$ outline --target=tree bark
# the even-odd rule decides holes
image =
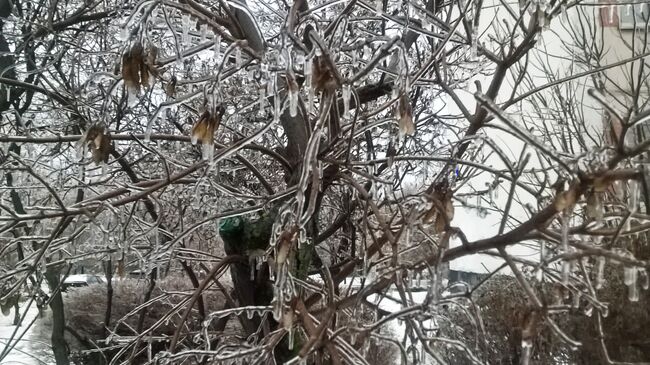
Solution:
[[[113,288],[112,284],[113,272],[113,265],[112,260],[113,259],[109,258],[105,266],[105,274],[107,281],[106,288],[107,286],[106,311],[105,309],[104,323],[103,334],[105,338],[107,335],[108,328],[110,324],[112,313]]]
[[[61,291],[54,291],[60,286],[59,271],[55,269],[48,269],[45,274],[46,279],[50,288],[54,293],[51,301],[50,302],[50,307],[52,311],[53,326],[52,327],[51,342],[56,363],[56,365],[69,365],[69,350],[64,337],[65,329],[65,321],[64,306]]]

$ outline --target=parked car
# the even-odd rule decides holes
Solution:
[[[105,282],[100,276],[91,274],[77,274],[75,275],[69,275],[64,281],[62,285],[62,291],[66,291],[69,287],[83,287],[88,286],[92,284],[100,284]]]

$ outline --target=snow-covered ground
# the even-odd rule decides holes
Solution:
[[[0,360],[0,365],[46,365],[55,364],[50,345],[49,333],[36,330],[39,326],[26,327],[38,316],[38,311],[35,305],[32,305],[27,312],[23,326],[19,327],[15,337],[19,337],[25,331],[21,339],[4,359]],[[6,347],[16,327],[12,324],[14,315],[13,311],[7,316],[0,315],[0,354]],[[404,309],[398,301],[399,295],[396,290],[389,290],[378,303],[380,308],[388,312],[393,313]],[[384,325],[397,340],[401,340],[405,329],[405,324],[397,319],[393,319]],[[412,306],[422,303],[427,295],[426,291],[411,292],[413,302]],[[361,278],[355,277],[341,285],[346,288],[351,287],[357,290],[361,285]],[[378,299],[376,295],[370,295],[367,300],[375,303]],[[21,303],[21,316],[23,313],[26,303]],[[396,363],[400,362],[399,353],[396,353]],[[312,277],[317,282],[320,278]],[[36,321],[42,320],[37,318]]]
[[[8,355],[4,359],[0,360],[1,365],[46,365],[55,364],[50,345],[50,340],[48,334],[40,333],[34,330],[35,326],[28,328],[27,327],[38,314],[37,306],[31,305],[23,322],[23,326],[19,327],[15,337],[19,336],[26,330],[25,334]],[[16,328],[13,324],[13,319],[14,315],[13,310],[9,316],[4,316],[0,315],[0,353],[5,349],[12,335]],[[25,309],[21,307],[21,315]]]

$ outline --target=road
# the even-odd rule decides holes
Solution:
[[[34,303],[29,309],[23,321],[24,325],[19,327],[15,337],[19,337],[24,331],[25,333],[21,339],[12,350],[4,359],[0,360],[0,365],[49,365],[55,363],[53,357],[50,345],[49,335],[45,333],[39,333],[35,330],[36,326],[27,327],[38,315],[38,311]],[[6,347],[8,342],[16,328],[13,324],[13,320],[14,314],[13,309],[9,316],[4,316],[0,313],[0,354]],[[28,303],[21,303],[21,314],[24,313],[24,306]]]

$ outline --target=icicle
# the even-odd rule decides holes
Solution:
[[[431,24],[428,18],[428,16],[426,12],[424,10],[421,14],[422,24],[423,29],[428,30]]]
[[[270,75],[268,78],[267,85],[267,95],[271,96],[275,95],[275,77],[274,75]]]
[[[532,16],[534,13],[537,7],[537,1],[533,0],[527,8],[528,13]]]
[[[291,90],[289,93],[289,103],[290,113],[291,117],[296,117],[298,112],[298,104],[299,94],[298,90]]]
[[[532,342],[528,339],[524,339],[521,344],[522,350],[521,364],[524,365],[528,365],[529,363],[530,358],[532,350]]]
[[[394,86],[393,85],[391,92],[391,99],[397,99],[399,95],[399,91],[398,87]]]
[[[309,81],[311,81],[312,69],[313,61],[310,59],[306,59],[308,60],[305,60],[303,73],[306,78],[309,78]]]
[[[493,189],[490,183],[486,182],[485,184],[487,187],[488,196],[490,204],[494,203],[493,202]]]
[[[634,283],[628,286],[628,299],[632,302],[637,302],[639,299],[639,292],[638,283],[635,281]]]
[[[405,75],[408,72],[407,67],[404,56],[403,57],[402,51],[399,47],[396,52],[398,60],[397,67],[398,74],[401,76]],[[401,82],[401,79],[396,82]]]
[[[295,53],[295,60],[294,64],[297,66],[301,66],[304,67],[306,66],[305,62],[306,58],[304,53],[302,51],[298,50],[296,50]]]
[[[367,253],[364,253],[363,258],[363,264],[362,268],[363,270],[363,274],[365,277],[368,273],[369,267],[369,260],[367,256]],[[375,185],[374,183],[373,185]]]
[[[488,210],[487,209],[483,207],[479,207],[477,211],[478,217],[482,219],[486,218],[488,214]]]
[[[314,97],[315,97],[313,88],[309,87],[308,90],[307,110],[307,113],[310,114],[313,112],[314,104]]]
[[[372,55],[372,51],[370,47],[366,45],[364,45],[363,50],[363,54],[362,59],[365,60],[370,60]]]
[[[546,29],[547,25],[546,24],[546,15],[545,11],[541,8],[538,8],[537,13],[537,17],[538,25],[544,29]]]
[[[607,306],[603,306],[600,310],[602,316],[606,318],[607,316],[608,318],[609,312],[609,307]]]
[[[203,159],[209,163],[211,164],[213,162],[214,152],[214,147],[212,144],[208,143],[203,143],[202,147],[203,149]]]
[[[83,165],[79,165],[78,175],[78,179],[82,184],[85,180],[85,169]]]
[[[573,295],[573,308],[580,308],[580,299],[582,298],[582,294],[579,293],[581,292],[575,292]]]
[[[128,41],[130,34],[128,27],[125,26],[120,29],[120,31],[118,39],[124,42]]]
[[[144,140],[145,142],[149,142],[151,141],[151,137],[153,126],[153,121],[150,120],[147,125],[146,132],[145,130]]]
[[[604,215],[603,216],[604,211],[600,197],[595,191],[589,195],[587,199],[587,203],[586,212],[588,217],[595,219],[597,223],[602,223]]]
[[[640,191],[638,182],[635,180],[631,180],[629,181],[628,204],[628,209],[631,214],[635,213],[637,210],[639,197],[639,193]]]
[[[276,64],[277,66],[282,68],[286,67],[287,59],[285,56],[286,50],[286,48],[282,48],[284,49],[279,50],[277,54],[276,55]]]
[[[377,16],[380,16],[382,14],[383,10],[383,0],[375,0],[375,12]]]
[[[287,343],[288,348],[290,351],[293,350],[294,344],[294,333],[293,328],[290,328],[288,332],[288,345]]]
[[[259,115],[262,116],[264,115],[264,111],[266,104],[266,89],[264,86],[259,88],[259,98],[258,102],[259,106]]]
[[[562,232],[561,238],[562,242],[562,250],[564,254],[569,254],[569,242],[568,238],[569,224],[568,212],[564,212],[561,214]],[[569,282],[570,269],[570,265],[569,260],[565,259],[562,264],[562,283],[567,286]]]
[[[636,284],[637,276],[637,268],[635,267],[626,267],[628,266],[624,267],[624,280],[625,285],[629,286],[634,284],[635,282]]]
[[[605,257],[601,256],[600,255],[597,259],[597,269],[596,273],[595,288],[600,290],[603,286],[604,280],[604,270],[606,261]]]
[[[297,244],[298,242],[298,249],[300,250],[302,246],[302,244],[307,242],[307,234],[306,229],[302,228],[301,228],[299,232],[299,238]]]
[[[218,34],[216,34],[215,37],[213,49],[213,57],[215,61],[218,61],[221,57],[221,44],[220,46],[221,40],[221,36]]]
[[[566,20],[568,20],[567,7],[566,3],[564,1],[561,5],[561,13],[562,17]]]
[[[630,16],[632,12],[632,4],[627,4],[626,9],[626,16]]]
[[[427,363],[426,359],[428,358],[426,357],[427,353],[425,348],[426,344],[423,343],[423,344],[420,345],[420,355],[419,353],[420,359],[420,364],[425,364]],[[372,340],[372,337],[371,338]]]
[[[544,241],[542,241],[540,247],[540,263],[545,261],[546,254],[546,245]],[[537,274],[536,272],[537,277],[537,281],[541,282],[543,279],[544,272],[542,268],[541,267],[537,269]]]
[[[6,101],[7,103],[11,101],[11,88],[9,86],[5,86]]]
[[[100,180],[104,180],[108,172],[108,166],[105,162],[101,162],[101,173]]]
[[[255,265],[253,265],[252,260],[249,260],[250,274],[250,281],[254,281],[255,279]]]
[[[344,84],[342,90],[342,94],[344,106],[344,113],[346,116],[349,112],[350,108],[351,88],[350,84]]]
[[[137,104],[138,100],[137,90],[127,87],[126,89],[128,97],[128,105],[131,107],[135,106]]]
[[[160,124],[158,125],[163,126],[166,124],[168,111],[166,108],[161,114]]]
[[[562,263],[561,274],[562,272],[562,283],[566,285],[568,285],[570,276],[571,269],[571,265],[569,261],[565,260]]]
[[[76,155],[77,159],[81,161],[85,156],[87,151],[86,150],[86,143],[79,143],[77,146],[76,151]]]
[[[475,61],[478,57],[478,31],[477,26],[473,26],[472,29],[472,33],[471,37],[472,37],[471,43],[470,54],[470,59],[471,61]]]
[[[242,64],[242,52],[240,47],[236,47],[235,50],[235,64],[237,68],[240,68]]]
[[[310,114],[313,110],[314,97],[314,93],[312,85],[312,67],[313,63],[312,59],[306,59],[303,72],[305,77],[305,82],[307,93],[307,113]]]
[[[276,289],[275,298],[272,303],[273,305],[273,317],[275,321],[280,321],[280,320],[282,316],[282,305],[280,299],[281,293],[277,293]],[[276,285],[277,287],[277,282]]]
[[[276,121],[279,120],[282,108],[281,107],[281,100],[280,96],[276,95],[274,98],[274,118]]]
[[[645,268],[639,268],[638,271],[642,279],[642,281],[641,285],[644,290],[648,290],[650,286],[650,278]]]
[[[189,34],[190,22],[190,18],[189,14],[183,14],[181,18],[182,24],[182,43],[185,45],[189,45],[190,41]]]
[[[205,42],[207,39],[208,27],[205,23],[201,25],[200,30],[200,35],[201,43]]]

